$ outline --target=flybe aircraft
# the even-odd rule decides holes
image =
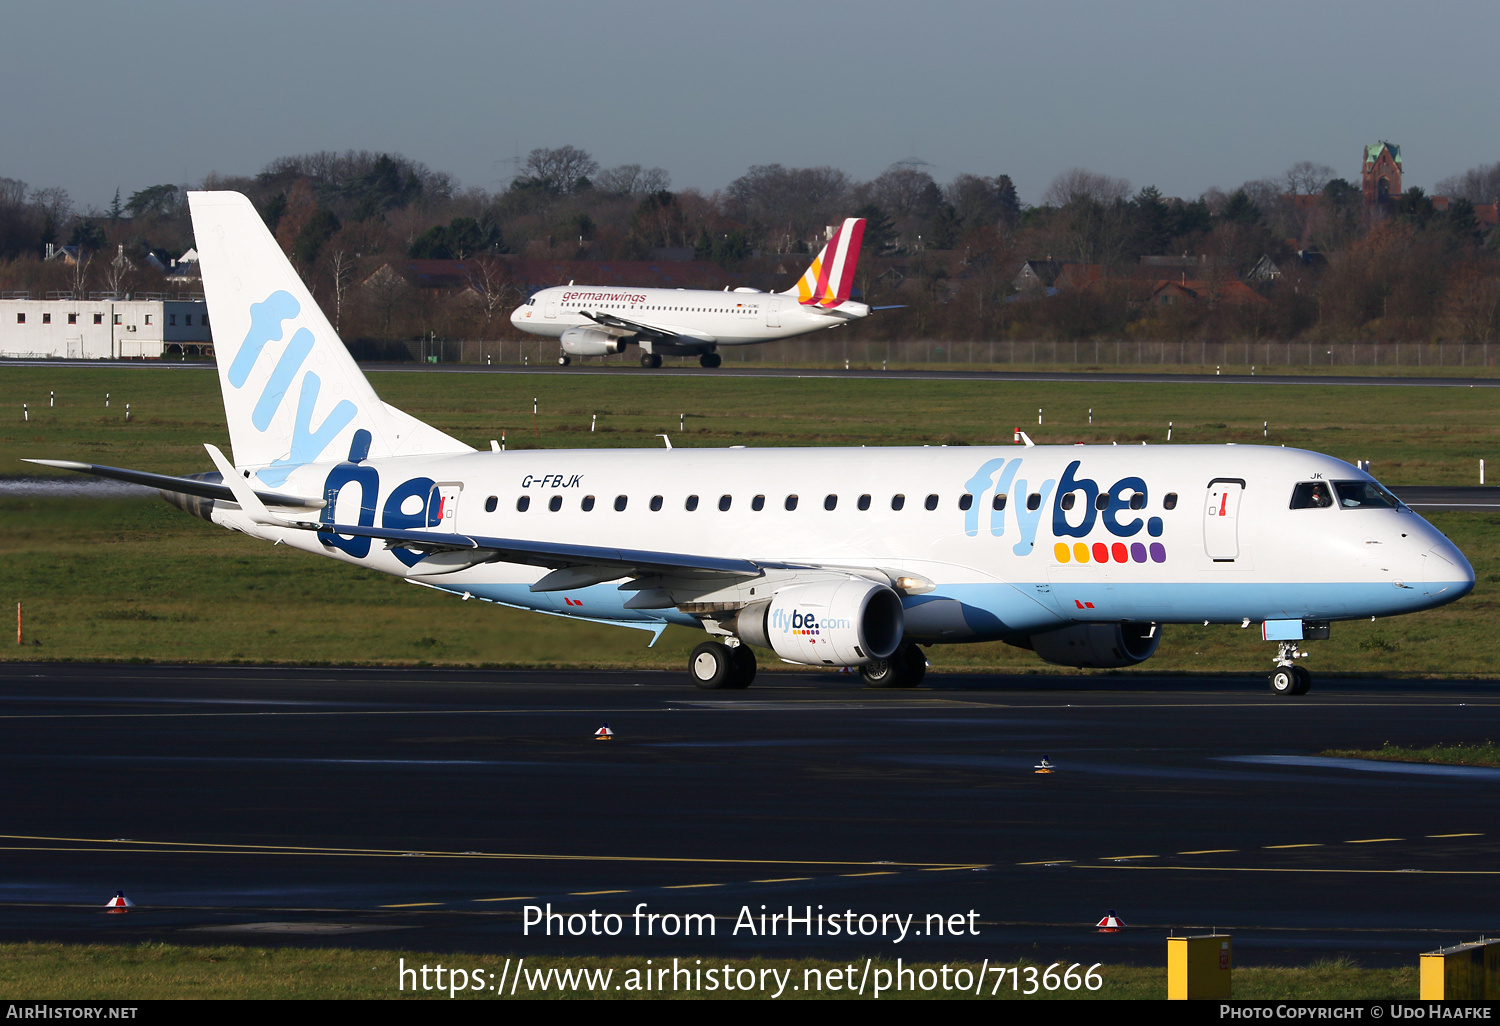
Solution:
[[[571,284],[539,291],[511,314],[512,325],[529,333],[561,339],[560,365],[569,365],[572,356],[599,356],[620,353],[632,342],[641,349],[641,366],[660,367],[663,355],[698,355],[702,367],[720,366],[719,347],[758,344],[840,326],[868,315],[871,307],[849,299],[866,220],[846,219],[792,289],[773,295],[748,287],[722,291],[605,287]]]
[[[909,687],[921,681],[927,664],[920,646],[1002,640],[1066,667],[1123,667],[1149,659],[1169,623],[1219,623],[1251,628],[1274,647],[1270,687],[1279,694],[1302,694],[1310,683],[1298,646],[1328,634],[1330,622],[1414,612],[1454,601],[1473,589],[1473,568],[1451,542],[1358,467],[1319,453],[1265,446],[1067,446],[536,451],[480,451],[380,401],[249,202],[236,192],[194,192],[189,199],[215,341],[233,458],[206,444],[216,471],[183,477],[55,460],[34,462],[154,485],[173,504],[232,531],[393,575],[452,596],[651,632],[654,639],[671,623],[707,633],[688,660],[691,680],[702,688],[743,688],[754,678],[757,648],[797,665],[858,668],[871,687]]]

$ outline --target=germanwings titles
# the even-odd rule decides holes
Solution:
[[[1169,623],[1252,623],[1276,647],[1270,685],[1279,694],[1305,693],[1312,678],[1294,662],[1300,642],[1326,636],[1331,621],[1395,615],[1453,602],[1473,589],[1474,570],[1453,544],[1366,473],[1326,454],[1264,446],[1076,446],[481,452],[381,402],[248,201],[237,193],[189,193],[234,459],[207,445],[217,471],[184,478],[64,461],[34,461],[160,487],[168,502],[231,530],[380,571],[460,597],[659,633],[672,623],[708,633],[689,661],[692,681],[704,688],[745,688],[756,674],[755,646],[796,664],[857,667],[872,687],[915,686],[926,669],[920,646],[999,640],[1032,650],[1045,661],[1076,667],[1121,667],[1149,659]],[[689,327],[669,306],[700,302],[640,292],[612,307],[607,289],[556,289],[556,318]],[[707,293],[750,334],[765,328],[772,296]],[[848,303],[834,292],[779,314],[783,335],[806,305],[834,312]],[[810,297],[842,277],[811,271]],[[858,222],[843,226],[857,248]],[[758,313],[728,313],[743,301]]]

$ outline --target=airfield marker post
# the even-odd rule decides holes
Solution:
[[[1479,465],[1479,481],[1480,485],[1484,485],[1485,481],[1485,461],[1480,458]]]
[[[23,422],[29,422],[29,410],[27,404],[23,402]]]

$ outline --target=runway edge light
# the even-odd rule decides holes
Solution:
[[[1109,909],[1106,916],[1101,919],[1097,924],[1100,932],[1118,932],[1127,925],[1118,917],[1116,910]]]
[[[613,732],[606,721],[595,733],[595,739],[601,741],[608,740],[613,737]]]
[[[122,891],[117,891],[117,894],[108,901],[105,907],[112,912],[123,912],[128,909],[134,907],[134,903],[127,898]]]
[[[1046,756],[1043,756],[1038,764],[1034,768],[1034,772],[1038,774],[1049,774],[1054,772],[1054,766],[1050,762]]]

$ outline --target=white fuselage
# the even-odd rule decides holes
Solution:
[[[758,344],[834,327],[865,316],[869,308],[864,304],[846,300],[831,311],[818,306],[800,304],[795,296],[751,290],[721,291],[577,286],[542,289],[512,313],[510,322],[519,329],[540,336],[561,337],[569,328],[598,326],[598,321],[584,313],[617,317],[622,320],[643,324],[680,338],[683,342],[727,346]]]
[[[440,532],[638,549],[808,565],[691,596],[694,601],[742,601],[831,570],[909,575],[932,583],[927,593],[903,595],[907,637],[929,643],[1011,639],[1077,622],[1252,622],[1298,618],[1328,620],[1394,615],[1448,603],[1473,589],[1474,571],[1452,543],[1417,514],[1402,508],[1289,508],[1298,483],[1374,480],[1346,462],[1313,452],[1262,445],[514,451],[307,465],[293,472],[286,490],[330,498],[325,521],[409,529],[416,511],[441,508]],[[531,592],[546,571],[533,566],[431,557],[353,538],[347,552],[306,531],[254,524],[234,505],[218,503],[214,522],[462,595],[550,613],[653,629],[668,623],[699,624],[679,608],[626,608],[641,583],[616,580],[565,591]]]

